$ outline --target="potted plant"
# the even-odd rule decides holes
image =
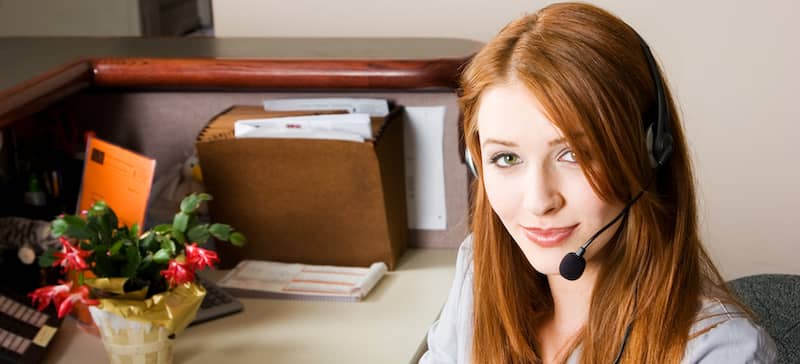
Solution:
[[[149,231],[140,232],[138,226],[120,226],[113,209],[102,202],[96,202],[89,210],[77,215],[61,215],[52,222],[52,234],[61,241],[62,249],[47,251],[39,260],[41,266],[61,266],[70,279],[56,285],[39,288],[29,295],[40,310],[52,303],[56,305],[59,318],[65,316],[76,306],[88,306],[110,356],[140,355],[148,362],[171,363],[171,339],[192,321],[205,295],[203,287],[195,283],[196,272],[217,263],[219,259],[216,253],[201,247],[212,237],[239,246],[245,244],[245,237],[225,224],[201,222],[197,215],[200,204],[213,198],[207,194],[192,194],[184,198],[171,224],[158,225]]]

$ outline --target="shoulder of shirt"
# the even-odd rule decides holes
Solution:
[[[776,350],[774,342],[764,330],[753,322],[747,314],[734,305],[725,303],[718,298],[703,298],[701,309],[690,331],[690,340],[687,344],[685,362],[691,363],[698,362],[703,358],[735,357],[761,359],[774,357]],[[770,362],[769,360],[763,361],[757,360],[753,362]]]
[[[464,276],[471,278],[473,274],[474,269],[473,264],[473,235],[469,234],[462,242],[459,248],[458,254],[457,263],[462,271]]]
[[[690,337],[699,336],[712,330],[722,324],[729,322],[734,325],[754,325],[747,314],[734,305],[723,303],[721,299],[716,297],[707,297],[702,299],[702,306],[691,329]]]

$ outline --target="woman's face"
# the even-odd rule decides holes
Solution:
[[[481,97],[477,119],[482,154],[483,180],[490,204],[531,264],[538,272],[548,275],[558,275],[560,262],[566,254],[577,251],[590,237],[616,216],[622,210],[622,204],[603,202],[590,186],[571,148],[563,138],[562,134],[546,116],[534,95],[520,82],[514,81],[486,88]],[[605,246],[618,226],[614,226],[599,236],[585,254],[588,269],[597,263],[591,258]]]

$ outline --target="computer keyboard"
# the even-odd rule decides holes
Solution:
[[[61,320],[56,317],[56,313],[53,307],[49,307],[43,312],[36,311],[27,297],[19,295],[9,290],[0,289],[0,363],[28,364],[40,362],[53,337],[61,326]]]
[[[189,326],[193,325],[212,320],[243,311],[243,304],[220,286],[198,275],[195,280],[206,289],[207,293],[195,318]]]

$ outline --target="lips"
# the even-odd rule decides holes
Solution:
[[[559,245],[569,237],[578,225],[579,224],[571,225],[573,226],[546,229],[523,227],[524,233],[528,240],[544,248],[554,247]]]

